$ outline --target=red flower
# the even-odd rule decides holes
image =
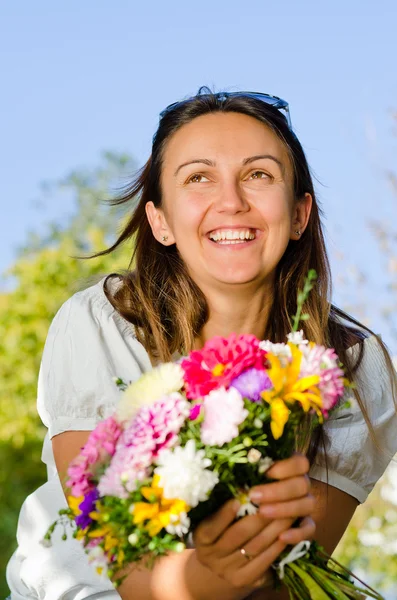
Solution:
[[[259,340],[253,335],[240,335],[232,334],[227,338],[217,336],[208,341],[200,351],[192,351],[187,358],[183,360],[181,364],[184,371],[184,378],[187,397],[193,399],[205,396],[212,390],[221,387],[228,388],[231,381],[248,368],[265,369],[267,353],[259,347]]]

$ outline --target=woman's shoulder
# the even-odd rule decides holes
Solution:
[[[63,323],[68,329],[84,328],[89,327],[93,322],[98,328],[110,322],[115,323],[122,334],[128,337],[135,337],[135,331],[133,325],[124,319],[115,309],[109,300],[105,290],[105,285],[111,294],[115,293],[121,283],[118,279],[109,279],[103,276],[99,281],[93,282],[72,294],[59,308],[53,320],[51,327],[58,326]]]

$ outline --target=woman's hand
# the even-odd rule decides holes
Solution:
[[[254,589],[272,581],[272,577],[268,571],[270,567],[288,544],[295,544],[302,540],[314,537],[315,523],[309,516],[314,508],[314,499],[309,495],[310,483],[308,476],[309,464],[306,458],[296,454],[291,458],[274,464],[268,472],[269,476],[280,481],[254,487],[249,494],[259,507],[258,514],[245,517],[234,523],[240,504],[235,500],[228,501],[217,513],[202,521],[195,531],[194,540],[198,560],[213,572],[227,581],[235,588],[249,587]],[[298,517],[305,517],[298,527],[292,529],[292,525]]]

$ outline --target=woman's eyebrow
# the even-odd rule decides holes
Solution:
[[[214,162],[208,159],[202,158],[196,158],[198,159],[193,159],[186,162],[180,165],[179,165],[174,174],[175,177],[181,169],[186,166],[191,164],[200,163],[204,164],[208,166],[215,166]]]
[[[268,159],[272,160],[277,163],[283,173],[285,168],[283,163],[276,157],[273,155],[267,154],[263,154],[265,155],[257,155],[250,157],[247,158],[243,160],[243,165],[245,165],[260,159]]]
[[[260,159],[268,159],[272,160],[277,163],[283,173],[284,171],[284,165],[279,159],[272,155],[268,154],[262,155],[257,155],[250,157],[244,159],[242,164],[245,165]],[[204,164],[208,166],[215,167],[216,163],[208,159],[202,158],[196,158],[198,159],[193,159],[179,165],[174,174],[175,177],[182,168],[191,164],[195,164],[199,163]]]

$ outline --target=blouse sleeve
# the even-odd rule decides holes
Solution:
[[[123,319],[114,309],[105,296],[100,283],[71,297],[61,308],[51,324],[43,353],[38,383],[38,396],[37,403],[39,415],[49,431],[50,438],[62,432],[70,430],[92,430],[98,422],[111,414],[119,397],[119,392],[113,377],[120,377],[127,381],[136,379],[145,371],[151,368],[149,357],[143,347],[135,338],[132,325]]]
[[[357,403],[353,399],[351,408],[341,408],[324,424],[325,441],[328,469],[328,479],[324,453],[320,451],[310,472],[310,476],[320,481],[327,482],[331,485],[344,491],[363,503],[397,451],[397,413],[393,397],[391,385],[383,353],[375,337],[371,336],[365,340],[363,359],[357,371],[355,382],[373,427],[377,444],[373,440],[361,410]],[[353,354],[357,354],[359,346],[357,345],[349,349]]]

